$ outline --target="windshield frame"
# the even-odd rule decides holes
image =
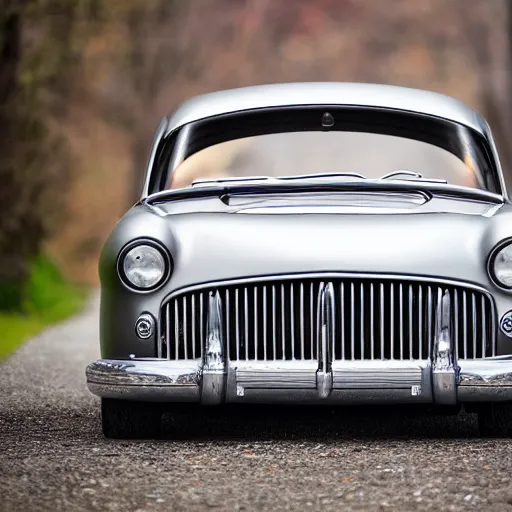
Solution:
[[[173,173],[179,164],[197,152],[223,142],[266,134],[307,131],[346,131],[390,135],[421,141],[446,150],[462,160],[468,154],[477,161],[477,168],[483,172],[480,178],[486,191],[506,197],[506,192],[492,139],[472,128],[454,121],[426,114],[381,107],[367,107],[340,105],[320,105],[306,106],[302,105],[249,110],[224,114],[191,122],[164,136],[160,130],[160,138],[154,145],[143,197],[166,190],[171,181]],[[322,125],[324,113],[329,113],[334,119],[332,126]]]

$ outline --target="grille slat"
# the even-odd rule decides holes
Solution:
[[[380,359],[384,359],[384,351],[385,339],[384,341],[385,333],[385,313],[384,309],[385,299],[384,300],[385,294],[384,283],[380,283],[380,299],[379,304],[380,312],[379,310],[380,326]]]
[[[364,285],[362,282],[360,285],[360,347],[361,359],[365,359],[365,318],[364,311],[365,313],[364,290]],[[334,346],[333,351],[334,353]],[[334,342],[335,345],[335,339]]]
[[[472,293],[472,327],[473,327],[472,331],[473,337],[472,335],[473,343],[473,353],[476,353],[477,347],[477,337],[476,339],[477,331],[476,333],[477,318],[476,299],[474,293]]]
[[[249,293],[246,286],[244,289],[244,322],[245,334],[244,338],[245,356],[245,360],[249,359]]]
[[[464,358],[467,359],[468,357],[468,340],[467,317],[467,293],[465,290],[462,292],[463,296],[463,325],[462,323],[463,330],[463,334],[464,340],[463,344]]]
[[[272,306],[273,312],[272,316],[273,332],[273,337],[272,346],[273,350],[272,359],[276,361],[277,338],[277,318],[276,295],[276,288],[273,284],[272,289]]]
[[[254,334],[254,359],[257,360],[258,358],[258,322],[254,320],[254,326],[253,330]],[[254,315],[253,319],[257,319],[258,317],[258,288],[254,286],[254,308],[253,306]]]
[[[371,359],[373,360],[375,356],[375,346],[374,327],[375,325],[374,320],[374,284],[373,281],[370,285],[370,341]]]
[[[305,310],[304,305],[304,284],[302,281],[300,284],[300,300],[299,311],[304,312],[300,316],[300,328],[301,350],[301,359],[305,359],[305,342],[304,338],[305,334],[304,329],[304,314]]]
[[[267,359],[267,288],[265,285],[263,288],[263,355],[265,362]]]
[[[404,349],[403,345],[404,343],[404,326],[403,324],[404,320],[403,313],[403,283],[399,283],[399,338],[400,356],[400,360],[403,360],[404,356]]]
[[[157,348],[158,357],[176,360],[203,357],[205,341],[207,309],[204,302],[205,294],[219,291],[223,300],[222,316],[225,351],[230,360],[307,360],[316,360],[318,356],[317,340],[319,320],[319,291],[332,282],[334,293],[334,338],[331,350],[333,360],[416,360],[430,358],[435,330],[435,311],[446,289],[451,295],[452,337],[457,357],[463,360],[495,356],[495,314],[492,299],[486,293],[460,286],[383,279],[345,278],[322,279],[310,278],[230,285],[208,288],[179,295],[164,304],[161,315],[161,338]]]

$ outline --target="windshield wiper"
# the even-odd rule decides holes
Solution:
[[[200,186],[216,184],[229,183],[244,182],[261,181],[267,181],[275,178],[273,178],[266,176],[249,176],[247,177],[230,177],[214,179],[198,179],[194,180],[191,184],[192,187],[196,186]]]
[[[192,181],[192,186],[203,185],[210,185],[216,183],[234,183],[238,182],[245,183],[249,181],[295,181],[308,180],[320,178],[356,178],[362,180],[368,179],[367,177],[357,173],[358,172],[324,172],[326,173],[302,174],[287,176],[231,176],[227,178],[209,179],[200,179]]]
[[[292,181],[296,181],[327,178],[334,178],[341,177],[361,179],[367,180],[367,178],[360,174],[351,172],[338,173],[335,172],[331,173],[320,173],[301,175],[279,176],[259,176],[237,177],[230,177],[215,179],[198,179],[193,181],[191,185],[194,186],[198,186],[228,183],[235,183],[239,182],[241,183],[261,181],[270,182]]]
[[[416,181],[430,183],[448,184],[447,180],[442,179],[424,178],[422,174],[414,171],[404,170],[400,170],[389,173],[385,175],[380,178],[382,180],[395,180]],[[400,178],[400,176],[405,176],[404,178]]]
[[[198,179],[193,181],[191,185],[192,187],[213,185],[218,184],[229,184],[253,182],[257,182],[276,183],[286,181],[286,182],[330,178],[351,178],[374,181],[361,174],[353,172],[333,172],[331,173],[320,173],[301,175],[279,176],[258,176],[236,177],[230,177],[214,179]],[[406,170],[399,170],[387,174],[376,179],[385,181],[389,180],[406,181],[414,181],[427,183],[448,184],[447,180],[440,179],[424,178],[422,174],[417,172]]]
[[[367,179],[366,177],[358,173],[350,172],[333,172],[331,173],[318,173],[302,175],[294,175],[277,177],[276,179],[289,181],[296,180],[311,179],[324,178],[328,178],[345,177],[361,179]]]

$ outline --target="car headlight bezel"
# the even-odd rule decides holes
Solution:
[[[124,246],[119,253],[117,260],[117,271],[120,279],[124,286],[133,291],[141,293],[147,293],[152,292],[162,287],[169,280],[173,267],[173,262],[170,253],[166,247],[156,240],[144,238],[141,238],[134,240]],[[153,285],[149,287],[142,287],[138,286],[131,281],[126,274],[124,268],[125,259],[128,253],[133,249],[140,246],[149,246],[158,251],[163,258],[164,264],[164,270],[161,278]]]
[[[507,291],[512,292],[512,284],[508,285],[502,282],[499,278],[496,272],[496,260],[501,251],[510,246],[512,246],[512,237],[500,241],[492,250],[488,259],[488,272],[491,279],[496,286],[502,289]]]

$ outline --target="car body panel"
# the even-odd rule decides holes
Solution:
[[[319,82],[315,83],[294,83],[261,85],[214,92],[195,97],[183,103],[169,118],[166,129],[167,135],[180,127],[197,120],[229,113],[267,108],[288,106],[333,105],[359,106],[400,110],[449,119],[469,127],[485,135],[488,131],[488,124],[479,114],[454,98],[433,92],[403,87],[376,84],[354,83]]]

